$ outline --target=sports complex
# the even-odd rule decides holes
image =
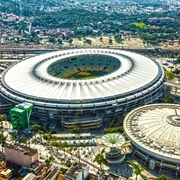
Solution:
[[[102,126],[104,118],[110,116],[117,114],[121,115],[138,106],[151,103],[162,97],[164,93],[163,88],[163,84],[166,78],[163,70],[157,63],[149,58],[136,53],[121,50],[105,49],[97,49],[74,49],[58,51],[44,54],[29,58],[17,63],[10,67],[2,73],[0,92],[3,97],[13,104],[16,104],[24,102],[32,103],[34,107],[34,114],[41,119],[53,120],[57,120],[61,122],[62,127],[66,129],[71,128],[75,125],[79,125],[83,128],[97,128]]]
[[[149,168],[153,170],[157,165],[159,168],[159,173],[163,169],[167,168],[168,169],[172,169],[174,173],[177,177],[180,172],[180,136],[179,138],[180,131],[180,105],[174,104],[168,104],[162,103],[164,104],[155,104],[147,105],[136,108],[127,114],[124,120],[124,125],[123,123],[125,134],[132,143],[134,147],[134,152],[142,158],[144,159],[144,164],[149,162]]]

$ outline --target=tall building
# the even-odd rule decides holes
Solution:
[[[29,125],[29,119],[33,108],[32,104],[28,103],[22,103],[15,106],[15,107],[10,110],[11,123],[12,123],[13,128],[18,129],[18,128],[22,129],[26,129]]]

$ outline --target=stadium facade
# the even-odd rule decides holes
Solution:
[[[56,119],[61,121],[63,128],[72,128],[75,124],[81,126],[81,128],[97,128],[102,126],[103,118],[109,116],[117,114],[123,114],[140,105],[151,103],[160,98],[163,94],[163,84],[165,80],[165,74],[161,67],[154,61],[144,56],[134,53],[126,51],[109,49],[73,49],[69,50],[65,50],[44,54],[27,59],[15,64],[6,70],[2,75],[0,92],[2,96],[12,103],[16,104],[24,102],[32,103],[34,107],[36,115],[42,119]]]

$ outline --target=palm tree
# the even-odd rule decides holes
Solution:
[[[141,175],[139,176],[145,180],[148,180],[148,178],[142,174],[142,171],[146,170],[145,169],[145,167],[136,163],[132,161],[127,160],[126,162],[130,165],[136,175],[136,180],[137,180],[138,175]]]
[[[42,138],[44,134],[44,131],[40,130],[38,132],[41,138],[41,144],[42,142]]]
[[[24,143],[23,144],[27,145],[27,143],[28,139],[25,137],[23,137],[20,141],[20,143]]]
[[[0,117],[0,125],[2,129],[2,132],[4,128],[3,127],[3,121],[7,121],[6,115],[5,114],[1,114]]]
[[[2,147],[2,151],[3,153],[3,148],[6,142],[6,137],[2,134],[0,134],[0,143]]]
[[[68,144],[65,140],[62,144],[62,147],[65,155],[66,148],[68,147]]]
[[[95,157],[94,162],[96,162],[100,165],[100,169],[102,169],[101,165],[103,164],[101,163],[107,163],[107,159],[105,158],[103,154],[97,154]]]
[[[12,139],[10,140],[15,141],[16,137],[18,136],[18,132],[12,132],[11,134],[10,132],[11,138]]]
[[[41,126],[37,124],[35,124],[30,127],[30,131],[36,134],[41,128]],[[36,138],[36,135],[35,136]]]
[[[45,161],[47,166],[50,166],[55,160],[55,159],[52,155],[47,159]]]
[[[70,147],[69,149],[71,156],[72,159],[72,155],[73,147]]]

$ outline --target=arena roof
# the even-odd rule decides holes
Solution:
[[[132,141],[133,145],[146,154],[152,157],[162,160],[170,162],[173,164],[178,163],[179,165],[180,159],[180,135],[179,137],[180,131],[180,106],[173,104],[151,104],[153,105],[148,105],[137,108],[128,113],[124,120],[124,127],[125,133],[130,140]]]
[[[147,57],[134,53],[120,50],[100,49],[72,49],[70,50],[64,50],[40,55],[24,60],[18,63],[11,67],[3,74],[3,78],[2,80],[6,87],[17,95],[18,94],[25,97],[31,97],[39,99],[40,98],[44,100],[55,100],[63,101],[67,102],[71,100],[90,100],[94,99],[110,97],[114,97],[128,93],[133,95],[137,95],[133,92],[139,92],[143,90],[147,87],[152,88],[157,85],[153,84],[155,81],[162,82],[165,77],[160,74],[164,73],[158,65],[153,61]],[[118,59],[120,63],[120,67],[113,72],[106,75],[97,78],[84,80],[71,80],[60,78],[55,77],[50,75],[47,71],[48,67],[53,63],[64,59],[78,56],[83,55],[90,55],[88,54],[97,55],[104,55]]]

